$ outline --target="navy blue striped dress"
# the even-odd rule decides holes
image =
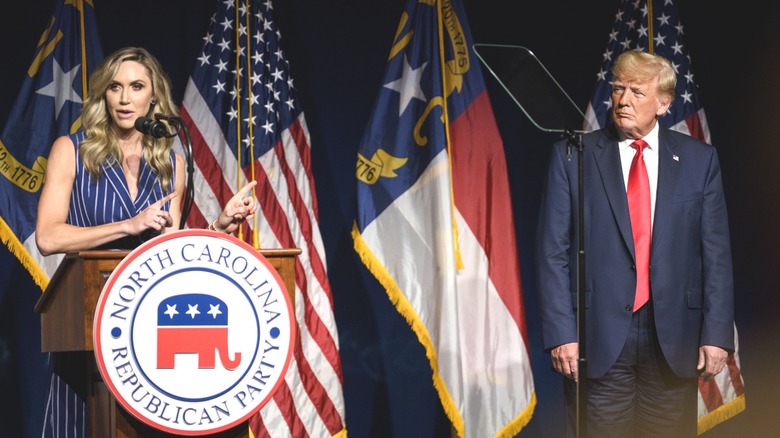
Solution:
[[[80,226],[94,226],[129,219],[139,214],[146,208],[173,190],[173,181],[167,191],[163,191],[161,183],[145,159],[141,159],[138,181],[138,190],[136,198],[132,199],[121,163],[103,164],[100,178],[96,178],[89,174],[84,167],[79,152],[79,144],[86,137],[82,131],[70,136],[75,148],[76,158],[76,169],[69,207],[68,224]],[[43,437],[71,438],[81,438],[89,435],[86,403],[83,398],[88,388],[74,386],[67,383],[79,381],[85,371],[86,366],[84,353],[50,353],[49,358],[52,372],[42,434]],[[129,236],[102,246],[100,248],[132,249],[153,236]],[[171,151],[170,158],[175,174],[176,170],[175,152]],[[168,211],[170,205],[169,201],[163,208]]]

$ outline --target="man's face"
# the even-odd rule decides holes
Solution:
[[[650,132],[655,125],[657,116],[663,115],[668,109],[670,102],[669,96],[658,96],[657,91],[657,77],[647,82],[642,82],[629,78],[616,78],[614,82],[611,95],[612,105],[612,114],[615,125],[625,134],[627,138],[636,139],[643,137]]]

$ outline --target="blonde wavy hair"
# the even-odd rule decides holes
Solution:
[[[157,59],[145,49],[137,47],[127,47],[118,50],[107,56],[90,76],[88,87],[88,94],[84,102],[82,113],[82,123],[87,137],[81,142],[80,149],[82,159],[85,169],[96,178],[100,176],[102,163],[115,161],[120,164],[124,158],[116,135],[112,127],[112,120],[109,114],[105,95],[121,64],[126,61],[134,61],[144,66],[151,80],[153,97],[157,103],[151,106],[148,117],[153,118],[155,114],[178,116],[178,110],[172,99],[170,79]],[[143,152],[144,158],[160,179],[164,192],[169,190],[173,178],[173,168],[169,157],[173,142],[172,138],[156,139],[149,135],[145,135]]]

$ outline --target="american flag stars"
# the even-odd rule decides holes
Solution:
[[[224,123],[232,125],[244,149],[253,147],[262,149],[255,154],[260,154],[278,141],[279,126],[286,126],[298,115],[293,82],[289,74],[289,68],[283,52],[278,46],[281,36],[269,17],[272,6],[269,1],[262,3],[262,10],[250,15],[245,5],[234,8],[233,2],[227,0],[222,3],[227,12],[219,22],[212,16],[212,28],[203,39],[204,43],[203,49],[196,61],[211,81],[209,93],[215,98],[226,94],[232,97],[221,104],[229,103],[219,115]]]
[[[654,17],[652,22],[653,44],[653,51],[671,61],[678,76],[677,84],[675,93],[677,97],[669,109],[666,126],[675,125],[699,110],[701,106],[697,100],[697,92],[692,73],[690,57],[682,41],[684,30],[676,10],[671,0],[662,2],[654,2],[655,8],[652,12]],[[642,1],[622,2],[619,12],[615,15],[615,24],[609,35],[608,46],[602,57],[602,65],[597,74],[597,90],[591,103],[601,126],[605,123],[611,109],[610,91],[612,78],[611,68],[615,58],[624,50],[640,50],[647,51],[650,47],[648,36],[650,32],[648,20],[649,11],[646,2]]]

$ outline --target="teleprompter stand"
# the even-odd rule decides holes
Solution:
[[[534,126],[543,131],[562,134],[567,140],[570,158],[572,148],[576,148],[578,163],[578,206],[576,232],[577,238],[577,259],[576,274],[578,345],[578,370],[576,414],[576,437],[583,438],[587,437],[586,424],[586,411],[587,403],[586,390],[584,382],[587,369],[586,347],[585,282],[584,206],[583,197],[583,147],[580,136],[583,131],[573,129],[584,125],[585,116],[558,83],[530,50],[521,46],[482,44],[474,44],[474,50],[486,68],[497,80]]]

